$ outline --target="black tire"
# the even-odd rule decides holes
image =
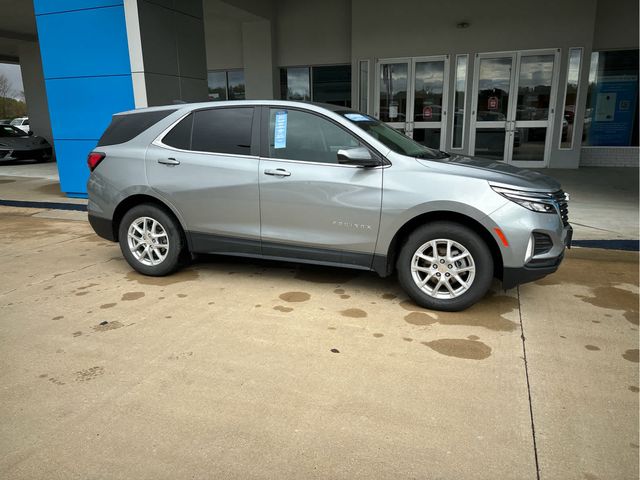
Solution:
[[[419,227],[408,236],[401,249],[397,262],[398,278],[402,287],[414,302],[420,306],[430,309],[444,311],[458,311],[466,309],[484,297],[491,285],[493,277],[493,259],[490,251],[486,244],[480,236],[472,230],[460,224],[452,222],[439,221]],[[429,241],[439,239],[447,239],[458,243],[469,252],[475,265],[475,275],[469,288],[457,297],[444,299],[431,296],[417,285],[412,275],[412,259],[419,248]],[[435,277],[430,285],[438,281]]]
[[[123,255],[131,267],[142,274],[150,276],[164,276],[172,273],[178,269],[181,265],[181,260],[185,244],[182,230],[179,224],[172,215],[163,209],[153,204],[140,204],[127,211],[120,222],[118,236],[120,247]],[[131,225],[135,220],[143,217],[147,217],[158,222],[167,234],[168,240],[168,247],[166,253],[166,257],[160,262],[155,265],[147,265],[135,257],[129,247],[128,240],[128,232]],[[157,256],[153,258],[157,261]]]

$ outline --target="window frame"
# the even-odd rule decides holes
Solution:
[[[370,71],[371,64],[369,59],[359,59],[358,62],[358,83],[357,94],[358,104],[357,109],[362,113],[369,115],[370,94],[370,85],[371,69]],[[361,64],[366,63],[367,67],[366,88],[366,92],[367,100],[363,111],[363,106],[361,105],[362,95],[362,71]]]
[[[450,146],[451,150],[464,150],[465,148],[466,125],[467,109],[467,102],[469,98],[468,90],[470,59],[470,54],[457,54],[455,57],[455,62],[453,62],[455,71],[453,78],[453,90],[451,124],[451,137]],[[462,122],[462,138],[460,147],[454,147],[455,131],[455,125],[457,82],[458,58],[466,56],[466,66],[464,86],[463,90],[464,96]]]
[[[560,133],[558,141],[558,150],[573,150],[575,143],[575,134],[577,122],[576,115],[578,107],[582,84],[581,79],[584,55],[584,47],[569,47],[567,53],[567,64],[563,96],[563,103],[561,112],[560,129]],[[567,98],[567,93],[569,85],[569,70],[572,50],[578,50],[580,53],[579,57],[575,107],[574,116],[574,122],[571,134],[570,144],[567,148],[562,146],[562,130]],[[584,118],[580,119],[584,123]],[[584,113],[580,116],[584,117]]]
[[[298,160],[275,157],[270,156],[269,145],[270,109],[280,109],[290,111],[297,111],[317,116],[331,123],[357,139],[359,142],[369,150],[373,158],[377,159],[381,163],[375,167],[369,167],[369,169],[375,169],[389,166],[390,162],[362,137],[348,128],[331,118],[319,112],[302,108],[283,105],[276,105],[270,104],[261,106],[260,139],[260,157],[268,160],[334,167],[353,168],[363,168],[356,165],[341,164],[337,162],[333,163],[305,160]]]
[[[261,130],[260,123],[260,105],[248,104],[246,105],[224,105],[212,107],[206,107],[190,109],[183,113],[156,137],[152,143],[153,145],[178,152],[230,157],[235,157],[259,159],[260,145],[260,134]],[[201,111],[231,109],[237,109],[242,108],[253,109],[250,138],[251,142],[250,150],[249,154],[242,154],[215,152],[194,150],[190,149],[186,150],[174,147],[163,142],[165,136],[179,123],[190,114],[194,114],[191,130],[191,136],[190,147],[192,147],[193,130],[193,126],[195,122],[195,113]]]

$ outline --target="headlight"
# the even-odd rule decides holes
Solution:
[[[516,203],[532,211],[542,213],[558,213],[551,193],[522,191],[494,186],[490,186],[495,192]]]

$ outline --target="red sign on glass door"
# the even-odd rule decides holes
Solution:
[[[432,107],[430,106],[424,106],[423,109],[423,118],[424,120],[428,120],[432,119],[433,114]]]
[[[493,96],[488,98],[488,109],[491,110],[496,110],[498,109],[499,101],[498,97]]]

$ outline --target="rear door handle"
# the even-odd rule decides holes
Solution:
[[[174,158],[161,158],[157,160],[158,163],[171,166],[179,165],[180,163],[180,161],[179,161]]]
[[[264,174],[274,176],[288,177],[292,174],[290,172],[283,169],[268,169],[264,171]]]

